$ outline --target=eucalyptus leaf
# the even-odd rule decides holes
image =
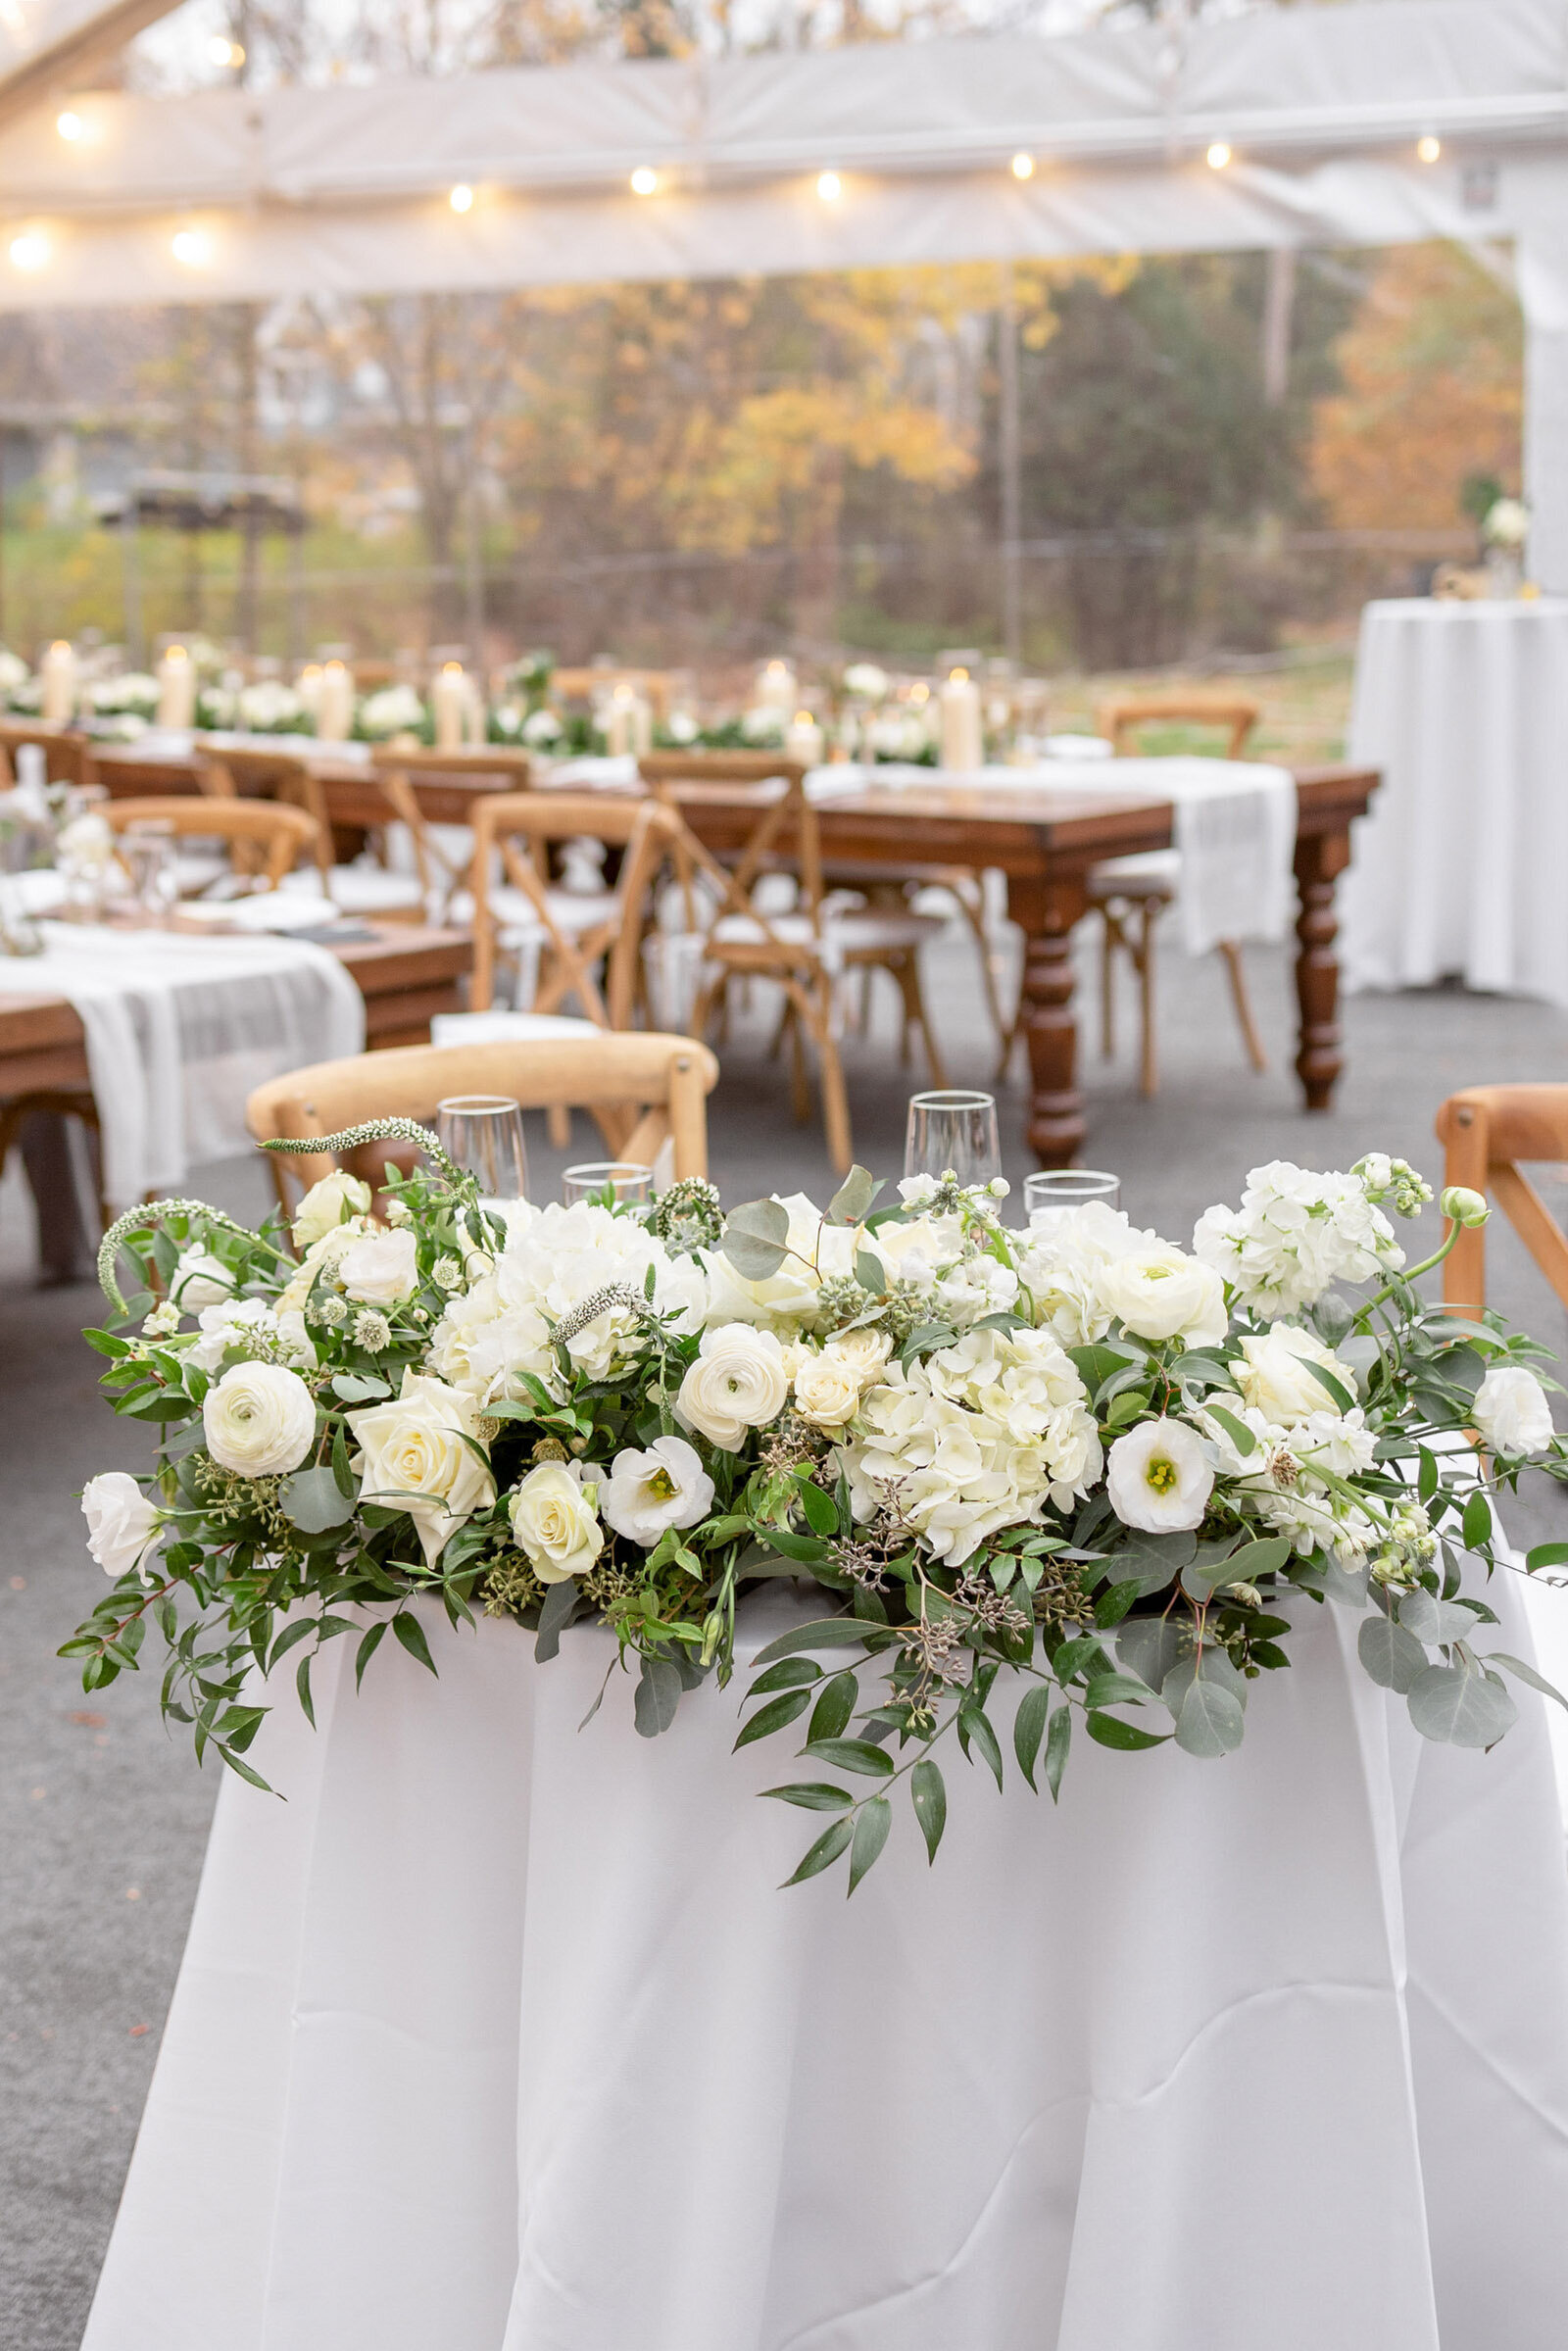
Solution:
[[[1503,1736],[1517,1718],[1517,1706],[1500,1682],[1486,1674],[1461,1667],[1431,1665],[1416,1679],[1406,1697],[1413,1727],[1425,1738],[1465,1747],[1487,1748]]]
[[[1240,1700],[1232,1690],[1213,1679],[1201,1677],[1193,1680],[1182,1697],[1175,1718],[1175,1740],[1187,1752],[1202,1759],[1217,1759],[1241,1745],[1245,1733],[1245,1714]]]
[[[344,1494],[331,1468],[324,1466],[299,1470],[283,1480],[279,1490],[279,1500],[284,1513],[304,1533],[320,1533],[350,1521],[354,1512],[354,1496]]]
[[[1118,1630],[1115,1646],[1119,1662],[1148,1685],[1151,1690],[1158,1693],[1165,1680],[1190,1642],[1190,1636],[1184,1623],[1162,1617],[1146,1617],[1127,1622]]]
[[[1445,1645],[1472,1637],[1476,1630],[1476,1618],[1470,1610],[1439,1599],[1423,1588],[1404,1593],[1398,1605],[1398,1621],[1418,1641],[1430,1646]]]
[[[774,1697],[748,1720],[733,1744],[738,1749],[788,1726],[804,1712],[810,1699],[810,1689],[797,1688]]]
[[[389,1396],[391,1392],[388,1382],[376,1376],[342,1372],[334,1375],[331,1384],[333,1392],[344,1402],[357,1403]]]
[[[720,1246],[723,1253],[744,1279],[766,1280],[778,1271],[788,1251],[789,1215],[782,1203],[769,1198],[739,1205],[726,1219]]]
[[[549,1586],[546,1590],[536,1634],[535,1656],[537,1661],[547,1661],[559,1654],[560,1639],[578,1597],[578,1589],[574,1580],[568,1578]]]
[[[868,1249],[857,1249],[854,1261],[854,1274],[858,1286],[871,1297],[881,1297],[887,1289],[887,1275],[881,1260]]]
[[[852,1167],[829,1203],[828,1214],[835,1221],[847,1224],[856,1224],[861,1221],[868,1211],[879,1188],[871,1172],[857,1162]]]
[[[1431,1662],[1420,1641],[1402,1624],[1378,1613],[1369,1617],[1361,1626],[1358,1638],[1358,1652],[1364,1669],[1376,1684],[1405,1695]]]
[[[634,1704],[635,1730],[645,1738],[655,1737],[668,1729],[674,1720],[682,1690],[681,1677],[672,1662],[666,1659],[644,1657]],[[792,1693],[792,1698],[773,1701],[776,1706],[791,1703],[794,1694],[798,1694],[803,1701],[807,1693]]]
[[[1104,1557],[1103,1571],[1112,1585],[1137,1578],[1140,1597],[1147,1597],[1167,1588],[1196,1555],[1197,1538],[1191,1533],[1154,1534],[1129,1530],[1124,1543]]]
[[[1499,1665],[1507,1672],[1568,1709],[1568,1698],[1531,1665],[1507,1653],[1494,1651],[1487,1654],[1484,1662],[1488,1665]]]

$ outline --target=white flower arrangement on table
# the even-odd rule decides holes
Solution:
[[[1524,500],[1505,496],[1496,499],[1488,511],[1482,525],[1482,535],[1488,545],[1511,552],[1521,551],[1528,540],[1532,522],[1531,510]]]
[[[1287,1642],[1318,1602],[1361,1610],[1360,1661],[1429,1738],[1490,1747],[1516,1716],[1509,1680],[1553,1692],[1529,1664],[1489,1644],[1494,1616],[1476,1579],[1506,1563],[1489,1496],[1530,1461],[1568,1481],[1532,1343],[1491,1316],[1458,1321],[1414,1287],[1487,1207],[1474,1193],[1446,1193],[1446,1240],[1409,1272],[1385,1209],[1418,1216],[1432,1193],[1403,1162],[1373,1153],[1347,1174],[1315,1175],[1281,1161],[1253,1171],[1239,1208],[1207,1211],[1188,1254],[1096,1202],[1025,1234],[1000,1222],[1004,1189],[914,1178],[881,1210],[872,1177],[856,1168],[824,1213],[802,1195],[723,1212],[706,1183],[676,1184],[644,1221],[606,1204],[488,1209],[423,1130],[390,1120],[311,1146],[319,1151],[416,1139],[430,1163],[407,1180],[389,1168],[383,1217],[356,1176],[328,1175],[293,1218],[251,1233],[196,1201],[161,1201],[111,1228],[100,1268],[122,1327],[90,1333],[114,1406],[157,1433],[153,1470],[94,1478],[83,1495],[91,1548],[115,1586],[68,1643],[92,1690],[136,1665],[150,1624],[168,1646],[162,1704],[244,1778],[270,1679],[288,1657],[308,1714],[313,1659],[329,1641],[352,1638],[360,1676],[387,1632],[434,1671],[418,1597],[466,1625],[478,1607],[530,1628],[543,1662],[575,1621],[606,1624],[636,1670],[635,1724],[650,1737],[669,1727],[684,1691],[733,1673],[737,1602],[763,1578],[815,1584],[828,1606],[759,1652],[737,1745],[793,1732],[804,1769],[767,1793],[830,1818],[794,1876],[807,1879],[848,1854],[851,1890],[881,1853],[902,1781],[933,1858],[946,1822],[945,1741],[1004,1780],[1002,1697],[1015,1691],[1010,1745],[1024,1779],[1058,1792],[1076,1724],[1102,1746],[1222,1756],[1241,1744],[1251,1685],[1290,1663]],[[135,1262],[142,1292],[127,1305],[116,1282],[122,1249]],[[1568,1543],[1531,1552],[1533,1573],[1568,1562]]]

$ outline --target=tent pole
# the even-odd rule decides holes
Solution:
[[[1004,653],[1014,663],[1021,660],[1020,540],[1021,534],[1021,465],[1017,325],[1014,274],[1010,261],[1002,265],[1002,294],[998,317],[1000,503],[1003,628]]]
[[[1554,220],[1544,220],[1527,227],[1517,242],[1518,287],[1525,326],[1524,490],[1532,516],[1528,561],[1533,579],[1548,594],[1568,593],[1568,467],[1561,455],[1568,442],[1568,238]]]

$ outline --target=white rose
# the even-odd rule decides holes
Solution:
[[[281,1474],[298,1468],[311,1450],[316,1432],[316,1406],[310,1391],[297,1373],[280,1364],[253,1360],[234,1365],[209,1390],[202,1408],[207,1447],[219,1464],[248,1478]]]
[[[302,1198],[292,1223],[292,1236],[298,1249],[308,1249],[343,1220],[346,1215],[367,1215],[371,1205],[370,1187],[346,1171],[335,1170],[313,1186]]]
[[[1177,1337],[1194,1346],[1211,1345],[1225,1338],[1228,1325],[1222,1281],[1217,1271],[1168,1245],[1158,1244],[1104,1262],[1097,1276],[1097,1295],[1104,1308],[1133,1334],[1155,1343]]]
[[[590,1569],[604,1545],[604,1533],[592,1502],[598,1488],[585,1485],[582,1464],[551,1461],[539,1464],[529,1472],[510,1497],[508,1508],[514,1539],[542,1583],[558,1583]]]
[[[393,1307],[410,1298],[417,1287],[416,1244],[413,1231],[404,1228],[370,1234],[354,1242],[340,1258],[337,1270],[348,1297],[358,1302],[380,1307]]]
[[[645,1452],[627,1448],[614,1455],[609,1478],[600,1490],[600,1509],[606,1523],[618,1534],[650,1549],[668,1528],[690,1528],[704,1517],[713,1501],[714,1486],[694,1447],[676,1436],[657,1438]]]
[[[1128,1527],[1151,1532],[1193,1530],[1200,1524],[1215,1481],[1198,1433],[1181,1421],[1156,1418],[1143,1423],[1111,1445],[1107,1467],[1107,1494],[1117,1517]]]
[[[489,1464],[477,1457],[466,1439],[477,1440],[479,1415],[473,1398],[438,1379],[406,1369],[399,1397],[346,1416],[363,1453],[363,1498],[407,1510],[417,1531],[427,1562],[433,1564],[451,1534],[494,1492]]]
[[[190,1245],[178,1256],[170,1285],[170,1298],[183,1312],[194,1314],[220,1303],[234,1295],[235,1276],[211,1250]]]
[[[108,1576],[118,1578],[140,1567],[155,1543],[164,1517],[131,1476],[123,1472],[103,1473],[86,1483],[80,1503],[87,1522],[87,1546],[92,1557]]]
[[[1554,1432],[1549,1402],[1539,1379],[1522,1364],[1504,1363],[1488,1370],[1476,1395],[1473,1410],[1474,1423],[1491,1450],[1503,1455],[1517,1456],[1541,1453],[1549,1447]]]
[[[789,1381],[778,1337],[744,1323],[732,1323],[705,1334],[699,1355],[686,1372],[675,1405],[676,1416],[725,1452],[738,1452],[749,1428],[764,1426],[776,1418],[788,1398]]]
[[[1234,1366],[1231,1374],[1247,1404],[1257,1407],[1269,1422],[1282,1427],[1291,1427],[1336,1405],[1336,1399],[1306,1364],[1320,1364],[1353,1399],[1356,1393],[1355,1373],[1311,1332],[1295,1325],[1274,1323],[1265,1337],[1248,1336],[1241,1343],[1245,1362]]]
[[[801,1415],[814,1426],[833,1431],[844,1429],[858,1408],[863,1379],[855,1363],[831,1345],[819,1352],[807,1354],[794,1373],[795,1401]]]
[[[892,1339],[886,1332],[872,1326],[862,1326],[837,1334],[828,1344],[836,1356],[854,1369],[862,1386],[869,1385],[880,1377],[892,1352]]]

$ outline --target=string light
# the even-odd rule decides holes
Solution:
[[[471,210],[474,200],[474,192],[470,185],[459,183],[450,190],[449,203],[453,212],[460,215],[465,214]]]
[[[25,271],[37,271],[46,267],[50,258],[50,246],[47,238],[41,231],[29,230],[20,234],[11,241],[9,252],[13,267]]]
[[[1010,169],[1013,176],[1021,182],[1033,176],[1036,168],[1034,158],[1026,153],[1021,152],[1014,155],[1011,160]]]
[[[816,182],[816,192],[820,200],[827,202],[837,201],[842,193],[842,185],[839,175],[830,169],[819,173]]]
[[[1440,160],[1442,153],[1442,142],[1436,135],[1430,133],[1422,135],[1417,144],[1417,156],[1423,164],[1433,164]]]
[[[630,174],[630,186],[633,193],[640,197],[647,197],[656,193],[659,187],[659,175],[653,168],[648,166],[638,166]]]
[[[1214,141],[1206,150],[1206,161],[1210,169],[1221,171],[1228,167],[1233,159],[1232,150],[1229,144],[1223,141]]]
[[[81,117],[75,111],[67,109],[57,117],[56,128],[59,136],[67,142],[75,142],[84,136],[85,125]]]
[[[171,250],[174,259],[184,267],[201,268],[211,257],[211,242],[204,232],[190,227],[176,232],[171,240]]]

